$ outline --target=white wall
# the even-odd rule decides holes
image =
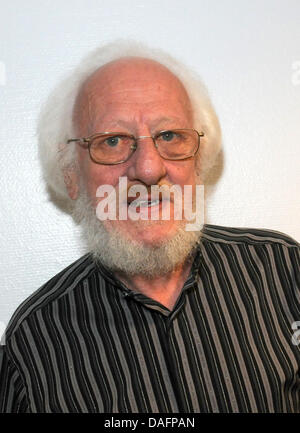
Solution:
[[[37,146],[35,134],[36,119],[41,104],[58,80],[90,50],[103,43],[121,37],[131,37],[166,50],[199,72],[209,89],[222,125],[224,138],[224,169],[216,191],[208,207],[208,222],[221,225],[263,227],[282,231],[300,240],[299,214],[300,72],[300,0],[42,0],[1,0],[0,31],[0,139],[1,143],[0,162],[1,178],[0,201],[0,240],[1,244],[0,277],[0,331],[18,305],[43,283],[82,254],[78,232],[69,217],[61,213],[49,202],[42,183],[37,157]]]

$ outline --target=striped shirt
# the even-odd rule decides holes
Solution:
[[[0,412],[81,412],[140,413],[213,412],[295,412],[300,413],[299,346],[293,337],[295,330],[294,322],[300,321],[299,294],[299,244],[282,233],[266,230],[233,228],[205,225],[191,272],[172,311],[142,294],[130,290],[103,267],[95,264],[90,254],[85,255],[50,280],[21,305],[13,316],[6,333],[6,346],[1,347]]]

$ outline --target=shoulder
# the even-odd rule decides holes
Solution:
[[[298,242],[288,235],[278,231],[265,229],[255,228],[229,227],[206,224],[202,230],[202,242],[212,242],[226,244],[241,244],[264,245],[268,244],[279,245],[289,248],[294,248],[299,250],[300,246]]]
[[[91,254],[86,254],[61,271],[38,289],[19,306],[13,315],[6,330],[6,341],[20,325],[24,320],[28,319],[29,316],[60,298],[76,288],[83,281],[91,276],[95,271],[95,264],[92,258]]]
[[[300,275],[299,271],[300,265],[300,246],[298,242],[288,235],[278,231],[265,229],[253,228],[229,227],[213,225],[204,225],[202,232],[201,243],[202,253],[208,257],[215,263],[232,261],[231,263],[242,262],[243,267],[249,269],[255,268],[264,269],[269,275],[279,273],[282,275],[291,275],[293,280],[300,281]]]
[[[229,227],[212,225],[205,225],[202,230],[202,236],[200,246],[200,250],[203,261],[214,273],[217,273],[219,278],[222,278],[223,272],[228,272],[232,278],[243,279],[244,282],[251,279],[256,288],[263,287],[267,280],[270,288],[275,291],[282,287],[282,293],[291,298],[293,302],[299,304],[300,266],[300,250],[298,242],[284,233],[272,230],[252,228]]]

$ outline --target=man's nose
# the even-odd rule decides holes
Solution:
[[[140,136],[137,140],[137,148],[136,150],[130,159],[130,165],[128,169],[128,178],[133,181],[138,181],[142,182],[146,185],[153,185],[157,184],[159,180],[165,176],[166,170],[164,160],[160,155],[155,145],[153,138],[148,136]]]

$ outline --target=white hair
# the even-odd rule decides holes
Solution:
[[[63,169],[76,165],[76,148],[74,143],[66,144],[68,139],[74,138],[73,110],[76,98],[84,82],[99,68],[105,64],[123,57],[141,57],[154,60],[165,66],[181,81],[187,92],[192,106],[194,117],[194,128],[206,134],[202,140],[197,165],[197,169],[201,174],[203,180],[214,164],[221,147],[221,133],[219,123],[206,89],[197,74],[161,50],[157,49],[151,49],[143,44],[127,40],[117,40],[93,51],[81,61],[77,68],[62,81],[54,90],[44,105],[39,116],[38,125],[39,157],[42,165],[43,175],[49,189],[58,199],[71,202],[64,181]]]

